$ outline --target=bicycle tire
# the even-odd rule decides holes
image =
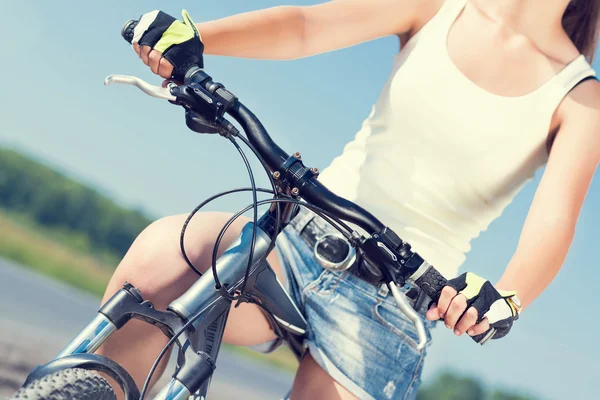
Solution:
[[[69,368],[46,376],[38,380],[34,381],[18,390],[9,400],[107,400],[116,400],[116,396],[112,388],[106,380],[93,371],[77,368]]]

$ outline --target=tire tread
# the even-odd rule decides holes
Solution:
[[[77,368],[71,368],[48,375],[23,387],[16,392],[9,400],[115,400],[116,396],[112,388],[106,380],[93,371]]]

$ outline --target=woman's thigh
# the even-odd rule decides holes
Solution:
[[[137,238],[119,265],[111,280],[103,301],[105,301],[127,281],[140,289],[144,298],[153,302],[158,309],[165,309],[168,304],[188,290],[199,277],[187,264],[180,251],[180,231],[188,215],[182,214],[163,218],[151,224]],[[218,233],[230,217],[230,213],[210,212],[197,214],[187,226],[184,243],[186,254],[194,266],[203,273],[211,274],[210,268],[212,253]],[[224,341],[237,345],[253,345],[272,340],[275,336],[261,310],[255,305],[245,303],[236,308],[232,306],[224,335]],[[218,254],[222,254],[238,235],[249,219],[242,217],[232,224],[222,240]],[[273,251],[268,258],[268,262],[282,280],[281,270],[276,256]]]
[[[311,399],[312,400],[353,400],[357,398],[322,369],[312,357],[308,351],[303,358],[298,369],[289,398],[291,400]]]

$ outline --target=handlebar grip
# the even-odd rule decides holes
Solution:
[[[137,25],[140,22],[137,20],[128,20],[124,25],[121,31],[121,35],[127,42],[131,44],[134,36],[134,29]]]
[[[442,289],[447,283],[446,278],[441,275],[433,266],[429,266],[425,273],[424,273],[415,281],[416,285],[428,295],[433,301],[437,303],[441,294]]]

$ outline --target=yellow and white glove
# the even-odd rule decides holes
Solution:
[[[478,343],[485,338],[493,327],[496,331],[492,339],[498,339],[506,336],[511,329],[514,321],[518,319],[519,311],[518,302],[515,291],[498,291],[489,281],[470,272],[467,272],[447,282],[446,286],[450,286],[465,297],[467,301],[466,311],[471,307],[476,309],[478,313],[477,323],[481,322],[485,317],[490,325],[490,329],[483,333],[471,337]]]
[[[182,81],[187,70],[193,66],[203,67],[203,56],[204,46],[198,31],[187,11],[183,10],[182,15],[183,21],[177,20],[173,17],[161,11],[155,10],[141,16],[133,31],[132,45],[137,43],[141,46],[149,46],[154,50],[161,52],[164,58],[173,65],[173,78]]]

